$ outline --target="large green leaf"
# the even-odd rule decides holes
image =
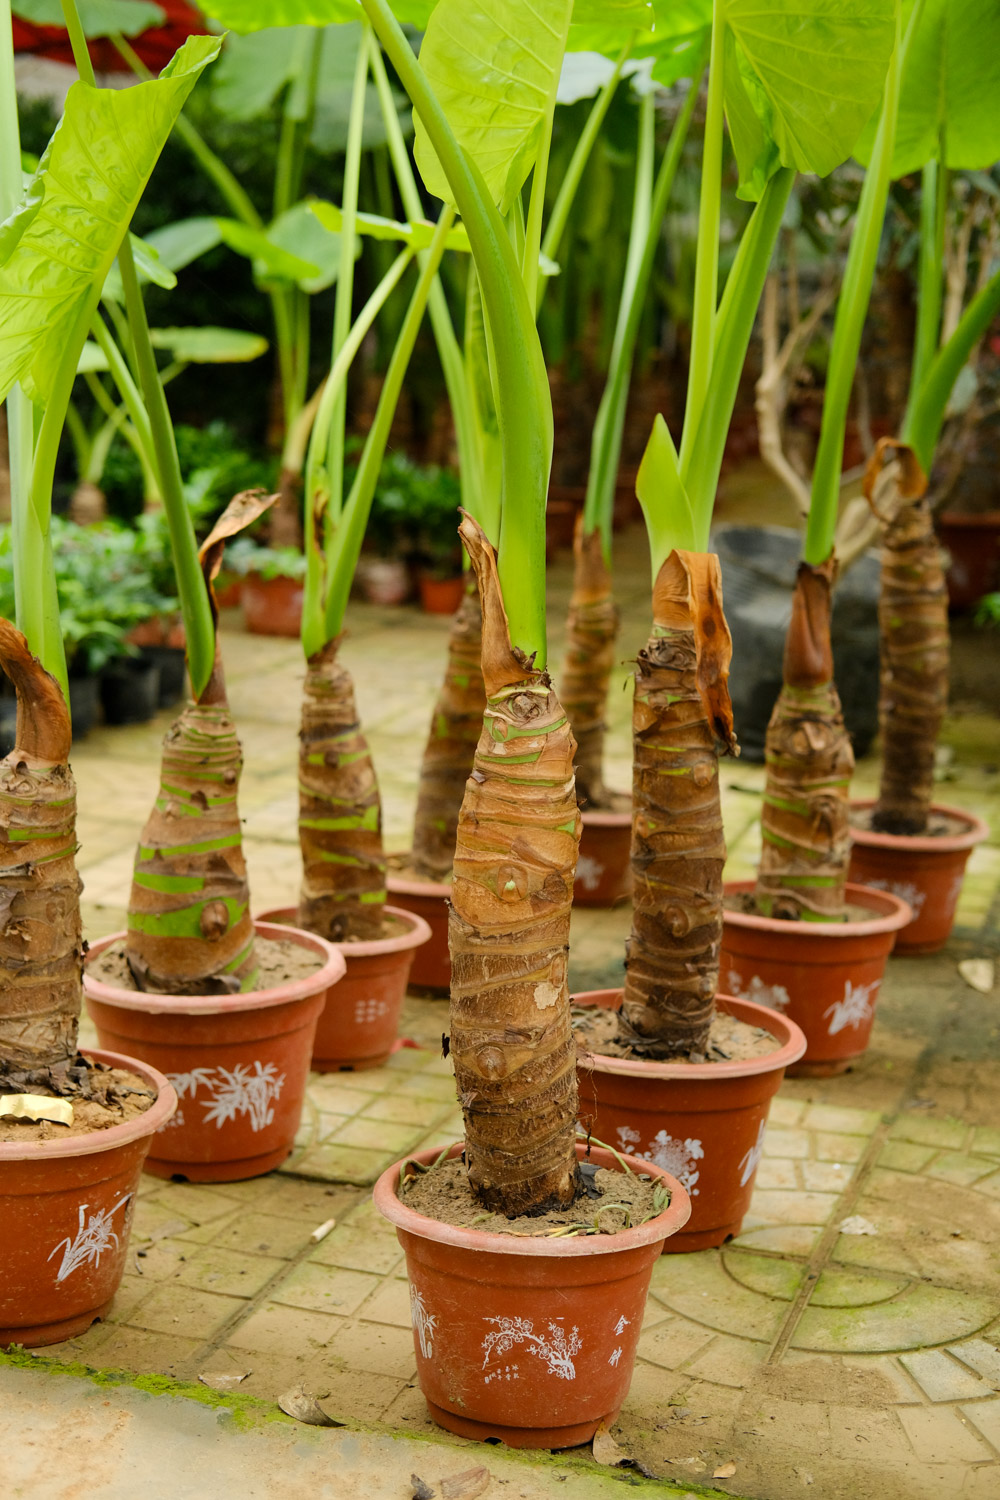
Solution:
[[[718,0],[720,13],[736,46],[726,52],[726,106],[731,118],[739,118],[744,128],[734,133],[743,196],[759,198],[762,174],[770,175],[778,163],[824,176],[850,155],[864,127],[879,104],[895,37],[895,0],[768,0]],[[764,143],[748,128],[747,107],[759,117]]]
[[[325,26],[332,23],[359,20],[359,10],[356,0],[206,0],[199,8],[230,31],[242,34],[250,33],[269,28],[295,27],[301,25]]]
[[[542,126],[555,97],[572,11],[572,0],[440,0],[430,17],[420,52],[420,63],[443,108],[458,142],[478,168],[501,212],[507,212],[532,168]],[[415,157],[428,190],[448,203],[453,201],[451,188],[418,115],[415,119]]]
[[[152,347],[169,352],[176,361],[187,363],[240,363],[254,360],[267,351],[268,343],[264,337],[245,331],[208,325],[193,327],[167,327],[150,329]]]
[[[77,0],[77,8],[85,35],[94,39],[117,34],[127,37],[135,37],[150,28],[163,26],[166,14],[160,7],[145,0]],[[13,0],[12,9],[15,15],[35,25],[64,27],[65,23],[61,0]]]
[[[266,284],[277,280],[298,283],[320,276],[322,271],[319,266],[274,242],[266,230],[259,230],[234,219],[218,218],[217,222],[223,242],[236,252],[251,260],[255,278],[261,283]]]
[[[428,248],[434,236],[436,226],[425,220],[406,223],[367,213],[358,213],[356,217],[356,233],[378,240],[406,243],[417,249]],[[343,222],[342,211],[337,205],[317,199],[309,204],[311,211],[328,232],[339,235]],[[445,248],[466,252],[470,249],[467,232],[462,224],[456,224],[446,235]]]
[[[939,158],[943,136],[945,164],[950,168],[974,170],[989,168],[1000,156],[1000,3],[996,0],[925,0],[907,53],[903,75],[892,168],[894,178],[919,170],[929,159]],[[874,142],[874,122],[866,130],[854,153],[867,165]],[[904,24],[913,10],[913,0],[904,0]]]
[[[178,282],[172,270],[161,262],[158,251],[148,242],[130,233],[129,237],[136,273],[140,284],[150,282],[166,290],[173,290]],[[116,261],[112,266],[105,281],[102,296],[120,303],[124,303],[124,290],[119,266]]]
[[[202,70],[218,54],[218,37],[190,37],[158,79],[123,90],[96,89],[78,81],[68,92],[64,114],[45,152],[24,204],[0,228],[0,400],[18,380],[33,399],[46,401],[69,334],[83,312],[86,299],[103,285],[152,170],[182,107]]]
[[[333,284],[339,272],[340,250],[340,237],[315,216],[308,201],[302,200],[278,217],[267,229],[267,237],[271,244],[311,263],[316,267],[316,274],[306,274],[296,279],[303,291],[313,295]]]
[[[177,272],[221,243],[222,236],[215,217],[193,217],[168,224],[150,232],[145,237],[145,243],[158,254],[160,265],[173,272]]]
[[[712,0],[652,0],[651,11],[652,30],[641,29],[631,36],[631,58],[654,58],[653,78],[669,87],[682,78],[693,78],[701,69],[707,57],[712,18]],[[625,41],[629,39],[629,31],[614,23],[615,12],[599,7],[592,22],[577,24],[581,13],[579,3],[574,10],[574,23],[570,29],[568,51],[595,51],[610,59],[617,58]]]

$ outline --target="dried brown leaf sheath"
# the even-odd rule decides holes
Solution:
[[[767,779],[762,816],[762,855],[756,890],[758,908],[768,916],[836,921],[844,917],[844,889],[850,852],[848,797],[854,759],[833,677],[833,661],[830,637],[831,587],[835,566],[832,559],[817,568],[802,562],[798,573],[784,655],[784,683],[768,727],[766,743]]]
[[[370,751],[360,725],[350,673],[338,659],[339,640],[333,640],[310,660],[303,694],[299,762],[300,792],[299,834],[303,863],[303,876],[298,913],[299,926],[331,941],[375,939],[381,935],[386,886],[379,790]]]
[[[619,616],[612,594],[611,578],[604,559],[600,531],[584,532],[582,512],[577,520],[574,542],[574,577],[567,624],[567,638],[560,695],[577,742],[576,773],[577,796],[581,806],[597,810],[611,801],[603,780],[603,756],[605,732],[605,709],[614,662]]]
[[[577,1182],[574,1146],[576,1119],[575,1045],[570,1026],[567,972],[570,909],[580,829],[573,775],[574,737],[547,675],[528,667],[511,646],[493,551],[481,529],[467,515],[459,528],[478,578],[483,614],[483,670],[487,701],[484,723],[459,820],[450,924],[451,972],[451,1049],[464,1116],[470,1183],[483,1206],[512,1216],[547,1203],[572,1201]]]
[[[674,551],[661,568],[653,594],[654,631],[638,657],[633,714],[633,923],[628,945],[623,1014],[634,1031],[647,1041],[645,1055],[664,1057],[705,1050],[714,1007],[722,926],[722,873],[725,856],[718,777],[719,747],[737,754],[727,683],[732,640],[724,617],[718,560],[715,556]]]
[[[468,574],[462,604],[452,619],[445,676],[434,709],[421,767],[414,829],[413,862],[416,875],[437,882],[450,876],[456,843],[458,819],[465,782],[471,770],[482,725],[485,696],[480,660],[482,631],[478,590],[473,572]]]
[[[933,793],[935,748],[947,706],[950,644],[947,609],[947,591],[941,551],[934,532],[925,478],[910,448],[883,438],[870,460],[865,477],[865,493],[881,525],[882,545],[879,614],[881,663],[880,706],[883,766],[879,798],[871,818],[874,829],[895,834],[919,834],[925,830]]]
[[[0,619],[0,665],[14,684],[18,702],[16,747],[0,764],[0,1072],[59,1066],[74,1056],[82,994],[82,939],[79,900],[81,885],[76,871],[75,784],[67,762],[71,740],[69,716],[59,685],[31,653],[24,637],[8,621]]]

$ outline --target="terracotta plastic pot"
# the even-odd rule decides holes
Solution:
[[[632,817],[631,810],[622,813],[584,810],[582,817],[582,830],[573,895],[574,905],[605,908],[614,906],[630,897],[632,885],[630,858]]]
[[[854,884],[846,885],[846,900],[870,913],[869,919],[835,924],[785,921],[726,909],[720,960],[720,982],[732,993],[778,1011],[801,1027],[808,1044],[803,1058],[788,1070],[792,1076],[831,1076],[845,1071],[867,1048],[879,990],[887,959],[899,932],[910,921],[910,907],[896,895]],[[726,896],[753,892],[754,881],[726,884]]]
[[[938,952],[950,935],[964,878],[965,866],[973,847],[990,836],[988,826],[974,814],[945,804],[933,804],[931,811],[958,821],[962,830],[952,835],[893,835],[851,826],[853,844],[849,872],[851,879],[860,885],[892,893],[908,903],[913,918],[897,934],[895,952],[915,954]],[[852,810],[867,810],[873,802],[852,802]]]
[[[302,580],[279,576],[271,579],[264,579],[253,573],[244,578],[241,595],[245,627],[249,633],[287,637],[298,637],[300,632],[304,587]]]
[[[421,604],[424,611],[434,614],[451,615],[455,613],[461,604],[465,587],[464,577],[438,578],[423,574],[419,578],[419,589]]]
[[[342,957],[345,967],[327,996],[319,1016],[312,1053],[312,1068],[320,1073],[378,1067],[389,1057],[398,1032],[398,1025],[414,952],[430,938],[430,929],[419,915],[393,906],[384,907],[385,915],[401,921],[406,929],[395,937],[331,945]],[[279,930],[297,919],[295,907],[265,912],[260,920],[279,924]]]
[[[607,1057],[581,1052],[578,1062],[580,1124],[597,1138],[674,1174],[691,1197],[691,1215],[684,1230],[666,1242],[664,1252],[688,1252],[718,1246],[738,1233],[751,1198],[771,1100],[789,1067],[805,1052],[806,1039],[793,1020],[746,1001],[719,994],[717,1009],[770,1032],[775,1039],[775,1052],[753,1060],[690,1064]],[[584,992],[573,997],[573,1004],[620,1008],[622,990]]]
[[[414,950],[408,985],[412,990],[435,997],[446,998],[450,993],[451,969],[448,931],[450,883],[426,881],[389,873],[387,880],[387,890],[396,907],[417,915],[428,925],[430,935],[426,942]]]
[[[143,1114],[103,1132],[42,1142],[0,1143],[0,1347],[15,1343],[36,1347],[75,1337],[108,1312],[124,1271],[133,1211],[142,1168],[155,1132],[166,1125],[178,1104],[173,1087],[157,1069],[125,1055],[86,1049],[89,1058],[136,1073],[158,1091],[154,1104]]]
[[[317,968],[308,976],[252,993],[221,996],[174,996],[133,991],[106,984],[84,969],[86,1001],[102,1044],[144,1059],[165,1073],[178,1094],[179,1111],[154,1140],[146,1169],[155,1175],[199,1182],[240,1180],[261,1174],[281,1164],[291,1151],[300,1121],[316,1025],[329,988],[344,974],[344,958],[335,947],[308,933],[259,921],[254,925],[259,938],[291,941],[315,955]],[[126,937],[122,932],[94,943],[85,962],[89,967],[103,950]]]
[[[363,557],[360,562],[357,576],[364,597],[373,604],[392,606],[403,604],[409,599],[412,591],[412,581],[408,567],[402,559],[394,558]]]
[[[398,1197],[401,1162],[385,1171],[374,1187],[374,1205],[395,1227],[406,1256],[418,1376],[432,1419],[448,1430],[473,1439],[498,1438],[510,1446],[559,1448],[589,1442],[600,1424],[612,1422],[627,1395],[652,1269],[665,1239],[683,1226],[691,1209],[688,1194],[670,1175],[647,1162],[625,1157],[631,1169],[663,1180],[673,1194],[668,1208],[651,1221],[615,1235],[557,1239],[507,1236],[449,1226],[417,1213]],[[618,1169],[615,1156],[594,1146],[589,1158],[601,1166]],[[429,1165],[439,1153],[434,1149],[418,1152],[413,1159]]]
[[[982,513],[942,512],[936,519],[937,532],[951,559],[946,578],[950,607],[956,610],[972,608],[985,593],[996,587],[1000,571],[1000,510]]]

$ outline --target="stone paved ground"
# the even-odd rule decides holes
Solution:
[[[891,961],[868,1055],[840,1080],[788,1080],[773,1106],[752,1209],[740,1237],[721,1251],[663,1258],[657,1265],[633,1385],[616,1433],[627,1450],[683,1493],[701,1483],[764,1500],[811,1494],[834,1500],[994,1499],[1000,1491],[1000,995],[974,993],[956,972],[960,957],[998,955],[1000,848],[995,837],[971,860],[954,939],[940,957]],[[132,1263],[109,1321],[50,1353],[57,1359],[194,1380],[200,1373],[248,1373],[241,1390],[269,1399],[302,1381],[340,1418],[418,1435],[431,1433],[415,1377],[404,1274],[394,1234],[371,1211],[366,1188],[384,1165],[422,1144],[448,1143],[459,1129],[448,1065],[438,1055],[446,1007],[411,998],[403,1022],[407,1045],[381,1070],[313,1079],[296,1153],[281,1171],[248,1183],[201,1187],[146,1179],[135,1223]],[[297,879],[294,755],[301,665],[296,644],[232,633],[225,640],[232,699],[247,751],[242,800],[257,908],[292,901]],[[355,606],[346,648],[382,780],[390,847],[405,848],[421,742],[441,664],[447,622],[405,611]],[[149,727],[96,732],[75,751],[88,936],[121,926],[134,842],[155,790],[161,719]],[[1000,830],[997,721],[972,705],[958,706],[945,731],[947,800],[974,808]],[[628,911],[575,918],[572,981],[578,989],[617,982]],[[735,762],[725,772],[725,812],[733,877],[751,873],[758,846],[761,769]],[[642,644],[646,586],[641,533],[633,529],[620,544],[623,658]],[[628,697],[615,690],[611,704],[610,780],[629,784]],[[558,636],[569,581],[564,561],[553,573],[553,635]],[[838,1229],[848,1216],[863,1216],[878,1232],[858,1237]],[[858,794],[874,786],[876,765],[859,766]],[[309,1232],[333,1216],[337,1227],[317,1246]],[[713,1470],[731,1462],[736,1472],[713,1482]]]

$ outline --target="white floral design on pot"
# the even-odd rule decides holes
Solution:
[[[831,1036],[837,1034],[849,1026],[856,1030],[863,1024],[870,1021],[873,1013],[879,985],[877,980],[865,985],[855,985],[849,979],[845,984],[844,998],[830,1006],[823,1013],[825,1017],[830,1017],[828,1032]]]
[[[758,1133],[755,1143],[742,1157],[739,1165],[741,1170],[740,1186],[746,1186],[751,1180],[756,1172],[763,1154],[763,1148],[766,1129],[766,1121],[762,1119],[759,1125]]]
[[[748,987],[744,988],[742,976],[736,970],[730,970],[728,976],[728,992],[735,997],[748,1000],[779,1012],[786,1011],[790,1003],[790,997],[786,988],[779,984],[765,984],[757,974],[751,977]]]
[[[590,891],[597,889],[600,879],[604,872],[604,866],[591,856],[583,855],[578,858],[575,877],[585,890]]]
[[[194,1069],[187,1073],[167,1075],[180,1100],[190,1097],[193,1101],[202,1089],[208,1092],[209,1098],[199,1100],[205,1110],[204,1123],[214,1122],[218,1128],[240,1116],[249,1116],[250,1127],[256,1133],[272,1123],[274,1118],[273,1102],[279,1097],[285,1082],[285,1075],[278,1072],[274,1064],[255,1061],[252,1065],[238,1064],[233,1070],[223,1067]]]
[[[57,1285],[82,1265],[94,1263],[99,1266],[101,1255],[113,1245],[117,1250],[121,1241],[112,1226],[113,1217],[117,1210],[130,1202],[133,1194],[127,1193],[109,1208],[87,1216],[88,1204],[80,1205],[78,1211],[78,1230],[73,1238],[67,1237],[53,1248],[49,1255],[49,1261],[61,1250],[63,1254],[56,1278]],[[127,1219],[127,1211],[123,1227]]]
[[[422,1295],[418,1289],[411,1284],[410,1289],[410,1300],[411,1322],[418,1339],[421,1355],[428,1359],[433,1358],[433,1336],[437,1326],[437,1317],[427,1311]]]
[[[701,1173],[696,1163],[705,1157],[702,1141],[697,1138],[674,1138],[664,1129],[660,1130],[645,1150],[640,1150],[641,1137],[638,1131],[629,1126],[618,1126],[617,1133],[620,1146],[623,1151],[653,1163],[675,1177],[691,1196],[699,1195],[697,1184]]]
[[[920,888],[914,882],[885,879],[871,879],[866,877],[864,882],[866,886],[893,894],[906,902],[910,907],[915,918],[920,914],[926,899],[926,891]]]
[[[545,1363],[552,1374],[566,1380],[575,1380],[576,1371],[572,1356],[580,1351],[582,1344],[578,1328],[574,1326],[568,1333],[558,1322],[550,1321],[545,1332],[536,1332],[532,1320],[520,1317],[494,1316],[485,1320],[497,1326],[485,1335],[483,1342],[483,1369],[488,1371],[492,1362],[499,1361],[515,1346],[524,1346],[527,1351]]]

